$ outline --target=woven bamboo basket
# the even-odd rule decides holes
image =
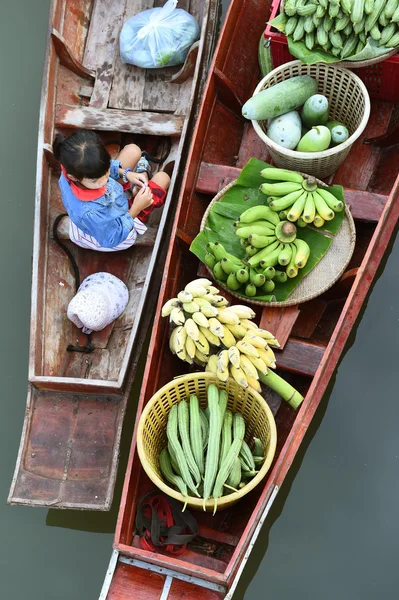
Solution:
[[[337,234],[333,237],[333,241],[326,253],[316,266],[307,274],[292,292],[287,300],[279,302],[265,302],[237,294],[231,290],[222,282],[217,280],[217,286],[223,288],[229,295],[249,304],[272,307],[283,307],[301,304],[317,297],[325,292],[333,286],[345,272],[354,251],[356,240],[356,232],[353,217],[346,205],[344,220]],[[205,230],[206,222],[213,205],[220,200],[231,187],[235,185],[236,179],[224,187],[209,204],[203,216],[200,227],[200,231]],[[206,265],[204,265],[212,278],[214,278],[212,269]],[[319,186],[326,186],[325,182],[315,179]],[[309,176],[302,172],[300,173],[305,177]]]
[[[231,493],[218,499],[217,510],[228,508],[237,502],[257,486],[265,476],[271,465],[275,453],[277,437],[276,427],[273,415],[268,405],[259,393],[249,388],[245,389],[240,386],[231,378],[224,384],[211,373],[202,372],[185,375],[174,379],[163,387],[153,396],[145,407],[139,421],[137,437],[137,445],[140,461],[146,473],[151,480],[160,490],[184,504],[185,500],[184,496],[164,482],[159,468],[159,455],[161,451],[167,444],[166,427],[169,412],[173,404],[188,398],[192,394],[196,395],[202,408],[207,407],[207,388],[212,382],[220,389],[225,389],[228,394],[228,408],[234,412],[240,412],[244,417],[246,424],[246,430],[245,439],[251,448],[254,436],[260,438],[266,451],[265,460],[261,468],[254,478],[248,482],[246,486],[237,492]],[[203,499],[189,496],[188,505],[192,509],[203,510]],[[214,499],[208,499],[205,504],[207,512],[213,512],[214,506]]]
[[[324,95],[328,98],[330,108],[329,115],[331,119],[345,122],[350,132],[350,136],[347,141],[333,148],[320,152],[300,152],[284,148],[273,141],[266,135],[267,127],[267,121],[252,121],[255,131],[267,146],[275,164],[280,167],[298,171],[302,171],[322,179],[334,173],[347,156],[353,144],[362,134],[367,124],[370,114],[370,100],[368,92],[364,84],[359,77],[347,69],[324,63],[319,63],[312,65],[307,65],[299,61],[293,61],[284,64],[272,71],[262,79],[254,91],[254,95],[267,88],[297,75],[308,75],[316,79],[318,86],[317,92]]]

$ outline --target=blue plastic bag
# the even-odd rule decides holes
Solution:
[[[183,9],[176,8],[178,0],[168,0],[163,7],[155,8],[144,11],[128,19],[123,26],[120,36],[120,54],[122,62],[135,65],[144,68],[159,68],[183,64],[191,46],[200,36],[200,28],[195,18]]]

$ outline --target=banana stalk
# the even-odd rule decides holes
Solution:
[[[286,381],[282,378],[276,373],[269,369],[266,375],[259,372],[259,380],[279,394],[279,395],[295,409],[299,407],[303,400],[303,396],[292,386]]]

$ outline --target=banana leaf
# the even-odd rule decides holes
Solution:
[[[203,231],[198,234],[191,244],[190,250],[203,262],[206,252],[206,243],[219,241],[225,247],[226,251],[242,259],[246,257],[245,251],[240,244],[240,240],[234,233],[234,222],[243,211],[250,207],[265,203],[266,196],[259,190],[260,184],[268,180],[260,175],[260,171],[271,166],[258,159],[252,158],[243,169],[234,186],[229,189],[219,202],[215,203],[210,212]],[[308,227],[304,228],[298,228],[297,237],[306,241],[312,250],[305,268],[299,270],[297,277],[282,284],[277,283],[274,292],[277,301],[283,301],[287,299],[306,274],[311,271],[326,253],[332,241],[331,235],[337,232],[343,220],[343,212],[341,212],[321,230],[316,230]],[[341,185],[327,188],[334,196],[343,201],[343,193]],[[266,301],[264,295],[254,296],[255,300]],[[245,294],[240,290],[236,293],[246,299]]]

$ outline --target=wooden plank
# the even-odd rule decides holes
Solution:
[[[179,71],[171,77],[170,82],[176,84],[180,84],[185,82],[189,78],[193,76],[196,64],[199,48],[199,41],[196,41],[190,48],[189,52],[183,65]]]
[[[345,187],[344,192],[345,201],[350,207],[354,219],[373,222],[378,222],[388,198],[388,196],[371,192],[360,190],[350,189]]]
[[[138,235],[134,246],[152,246],[154,245],[158,230],[157,227],[148,227],[146,232],[142,235]],[[69,240],[69,227],[70,219],[66,215],[61,221],[58,227],[58,237],[62,240]],[[49,237],[53,238],[52,230]]]
[[[299,316],[294,325],[291,334],[295,337],[305,338],[309,339],[313,334],[325,311],[327,305],[325,301],[316,298],[312,300],[304,303],[299,306],[300,312]]]
[[[112,63],[114,55],[115,47],[119,40],[119,30],[124,11],[126,0],[95,0],[94,2],[86,44],[83,63],[89,69],[96,70],[102,66],[105,62]]]
[[[280,308],[276,307],[266,307],[263,309],[260,321],[260,328],[270,331],[274,334],[280,344],[282,350],[285,346],[297,319],[300,311],[298,305]]]
[[[59,32],[53,29],[51,35],[55,49],[59,58],[61,64],[79,76],[89,79],[92,79],[96,76],[94,71],[83,66],[75,57],[72,51],[66,41]]]
[[[164,586],[165,576],[123,563],[118,562],[113,576],[112,581],[106,600],[125,600],[129,598],[136,600],[159,600]]]
[[[257,134],[250,121],[245,124],[237,162],[237,167],[243,168],[246,165],[250,158],[255,157],[271,164],[272,160],[268,148],[261,138]]]
[[[351,148],[350,152],[343,163],[337,171],[334,177],[334,182],[350,188],[366,190],[370,180],[378,163],[380,154],[380,149],[370,145],[363,144],[363,139],[375,137],[382,134],[386,131],[393,108],[393,103],[376,100],[371,103],[371,112],[369,121],[364,132]],[[362,164],[362,168],[358,167]]]
[[[202,587],[177,579],[173,579],[167,600],[188,600],[192,599],[199,600],[221,600],[225,597],[224,593]]]
[[[278,368],[303,375],[307,375],[313,377],[323,358],[325,350],[324,346],[292,338],[287,341],[283,352],[275,352],[277,367]]]
[[[110,109],[105,109],[89,107],[84,107],[76,108],[72,106],[62,105],[56,105],[56,127],[77,128],[91,129],[103,131],[120,131],[140,134],[144,134],[164,136],[177,136],[181,135],[185,117],[158,113]]]
[[[113,108],[136,110],[141,110],[143,105],[143,97],[146,75],[146,71],[133,65],[123,64],[121,61],[119,52],[116,52],[113,80],[109,98],[109,106]],[[123,23],[139,12],[152,8],[154,3],[153,0],[126,0],[126,4],[123,19]]]
[[[380,217],[387,200],[386,195],[355,189],[345,188],[344,193],[346,203],[350,206],[353,217],[358,220],[377,222]],[[198,179],[197,178],[196,190],[201,193],[214,195],[219,191],[220,181],[224,182],[228,179],[237,179],[241,172],[241,169],[236,167],[202,162]]]
[[[196,190],[201,193],[212,195],[214,195],[218,193],[220,186],[220,182],[229,179],[237,179],[242,169],[232,166],[219,165],[202,162],[201,165],[199,175],[196,184]]]
[[[234,84],[230,80],[222,71],[215,67],[213,73],[214,78],[215,76],[216,85],[218,92],[218,99],[230,110],[243,119],[241,110],[243,105],[243,101],[236,93]]]

